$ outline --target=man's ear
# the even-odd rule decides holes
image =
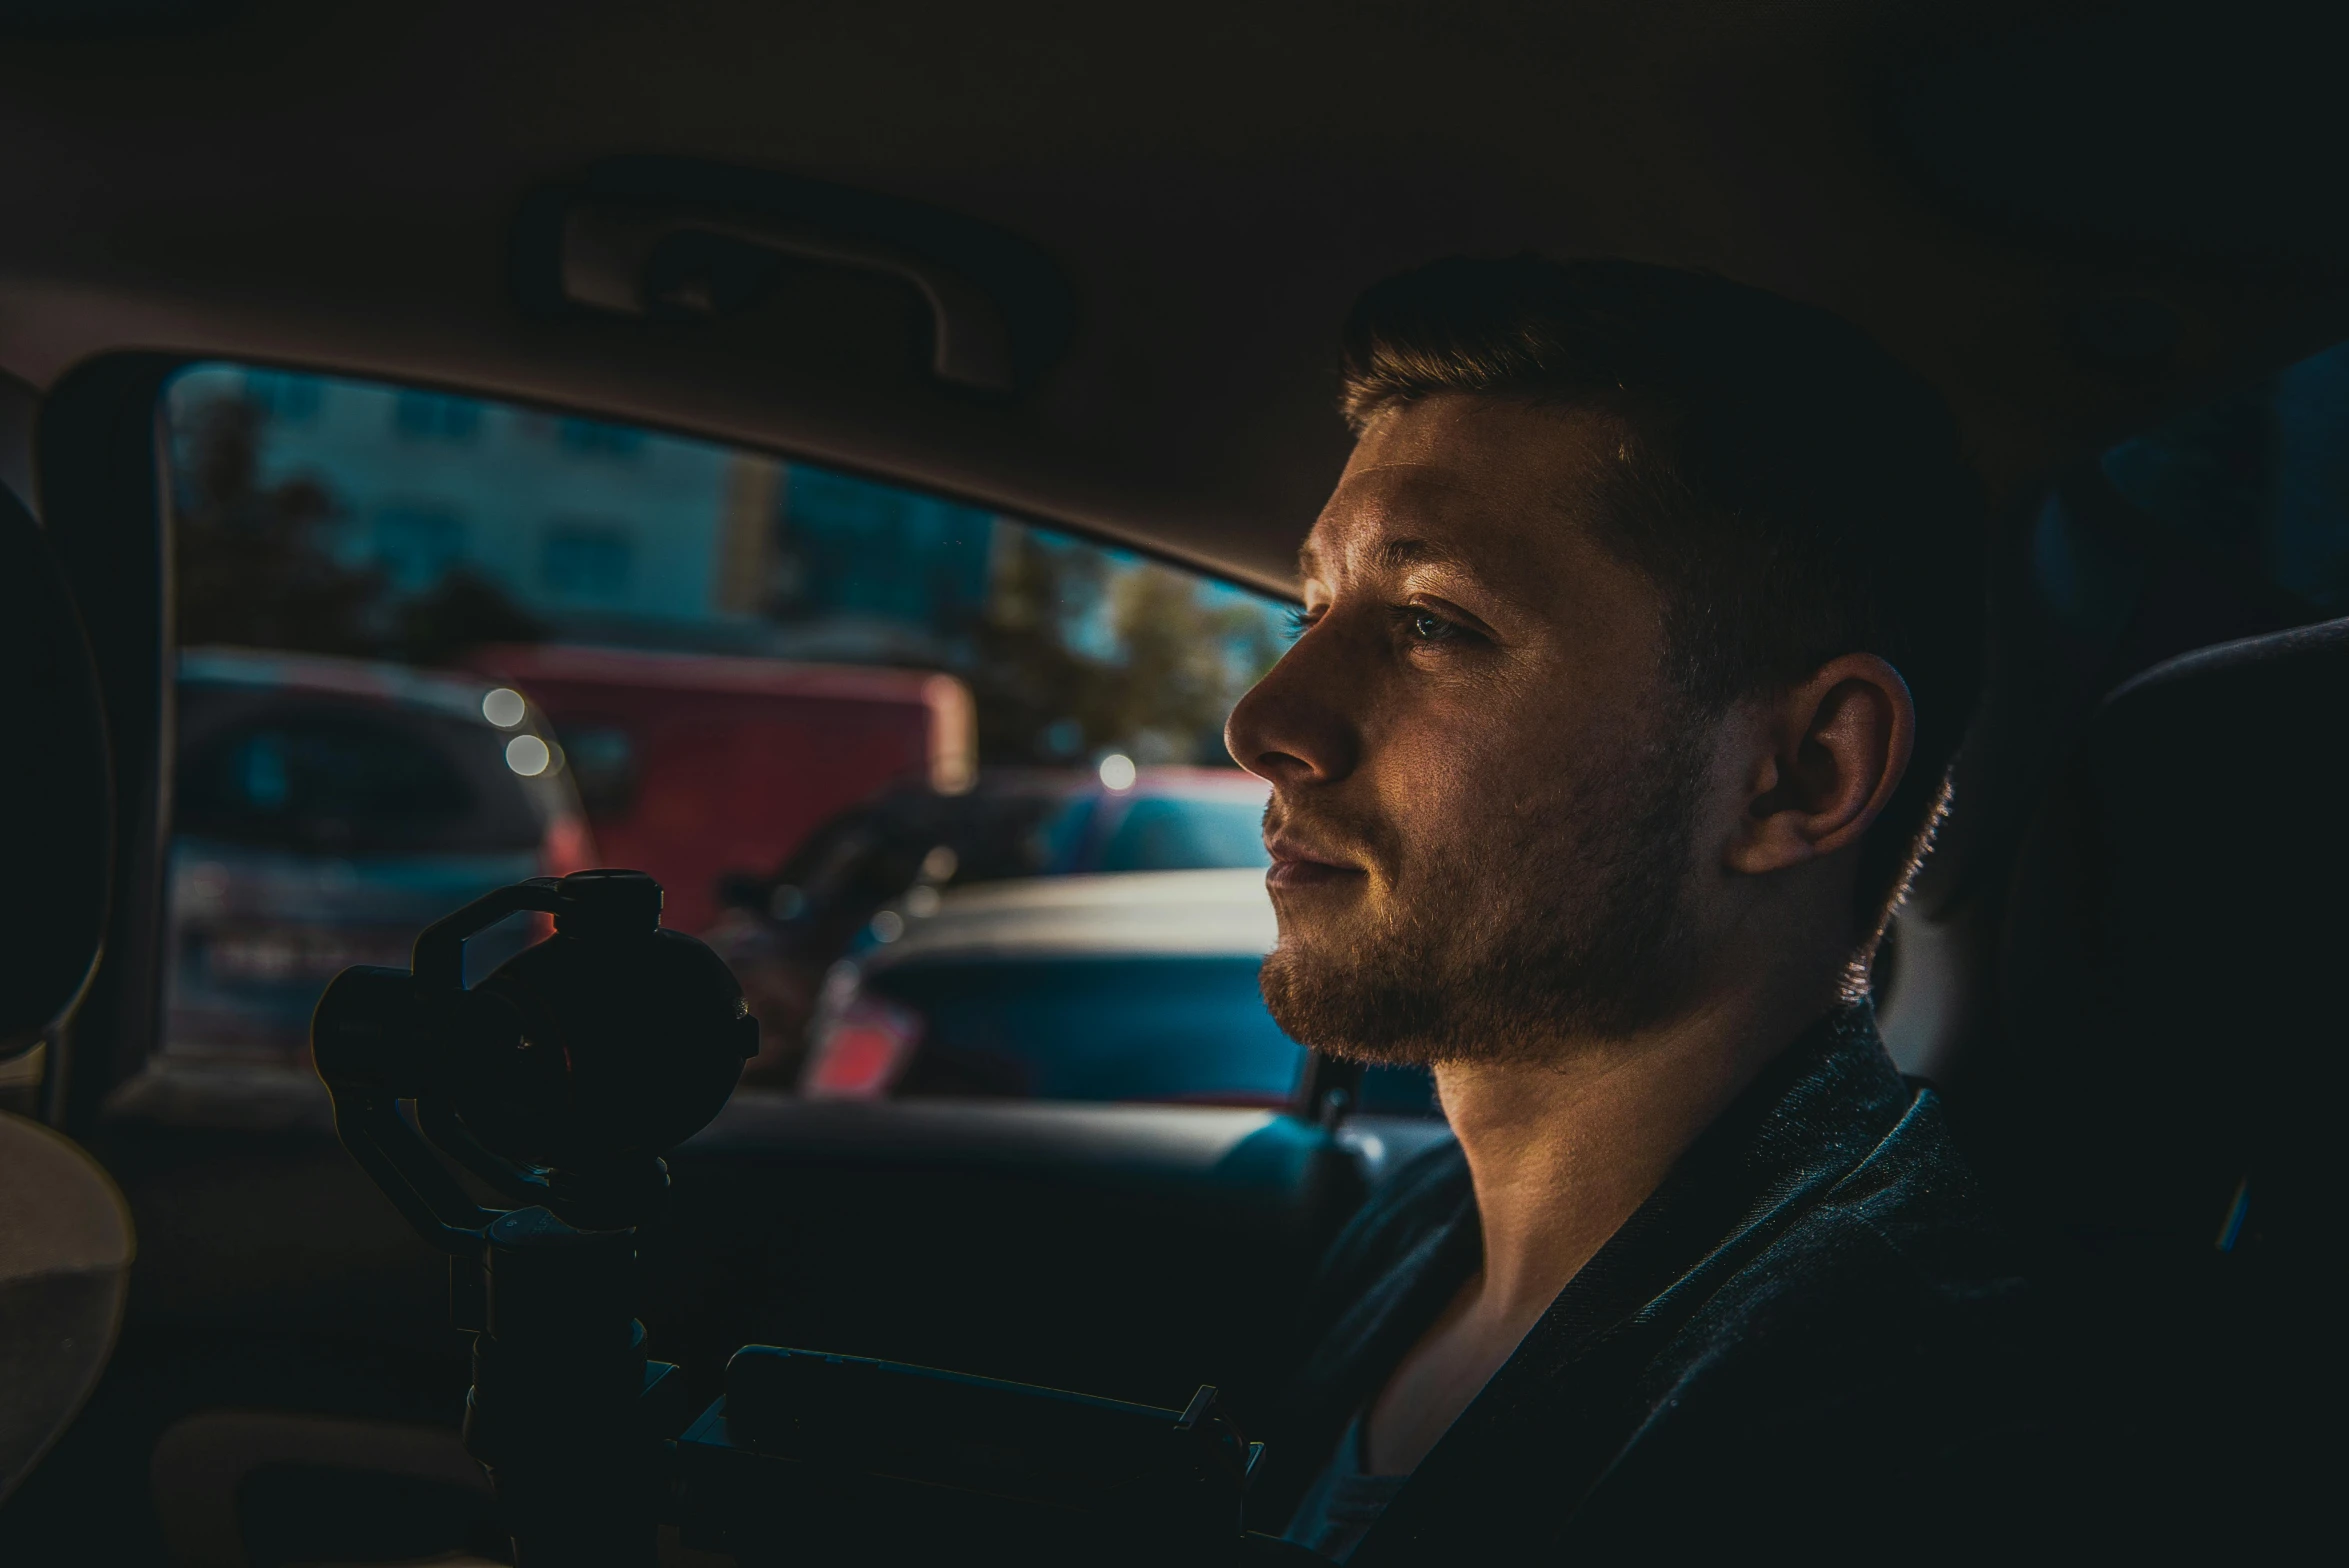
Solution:
[[[1801,684],[1762,706],[1757,736],[1764,750],[1754,760],[1746,812],[1725,856],[1728,870],[1760,875],[1827,856],[1857,842],[1885,808],[1907,768],[1914,744],[1915,714],[1911,693],[1901,675],[1877,655],[1854,653],[1831,660]]]

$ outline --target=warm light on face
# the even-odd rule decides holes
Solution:
[[[546,742],[536,736],[526,734],[513,737],[504,748],[507,765],[514,773],[526,777],[535,777],[545,772],[552,761],[552,753]]]
[[[522,722],[526,712],[525,700],[518,692],[507,688],[498,688],[490,691],[483,697],[481,706],[484,717],[499,728],[511,728]]]
[[[1136,781],[1138,774],[1137,766],[1130,757],[1119,753],[1111,753],[1102,759],[1098,767],[1098,775],[1103,785],[1111,791],[1120,792],[1130,789]]]

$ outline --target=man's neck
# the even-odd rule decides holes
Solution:
[[[1571,1280],[1661,1183],[1677,1159],[1759,1073],[1835,1003],[1835,964],[1795,962],[1783,941],[1771,961],[1757,961],[1664,1024],[1621,1039],[1561,1038],[1535,1058],[1441,1063],[1435,1071],[1440,1097],[1471,1172],[1482,1234],[1483,1266],[1403,1360],[1373,1403],[1365,1433],[1367,1461],[1382,1474],[1411,1472]]]
[[[1483,1237],[1484,1260],[1471,1309],[1495,1325],[1515,1324],[1519,1335],[1663,1180],[1675,1160],[1761,1070],[1830,1005],[1823,997],[1747,998],[1706,1007],[1627,1040],[1563,1042],[1559,1054],[1543,1061],[1449,1062],[1435,1068],[1442,1104],[1471,1170]]]

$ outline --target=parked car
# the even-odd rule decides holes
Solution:
[[[1264,780],[1232,768],[1160,766],[1138,768],[1114,755],[1094,772],[1013,776],[997,786],[1005,795],[1027,791],[1056,803],[1035,827],[1032,853],[1034,874],[1109,873],[1266,867],[1269,863],[1260,831],[1270,786]],[[963,872],[964,881],[979,880],[985,869],[974,865]]]
[[[351,963],[406,964],[417,931],[467,900],[525,877],[578,870],[589,863],[590,840],[560,753],[542,716],[515,690],[390,664],[203,648],[180,656],[174,842],[170,865],[165,1061],[293,1065],[304,1060],[310,1011],[328,979]],[[468,969],[482,973],[535,937],[528,921],[516,918],[468,945]]]
[[[794,663],[773,659],[556,645],[515,645],[482,650],[472,667],[530,693],[555,724],[602,852],[610,863],[645,870],[664,884],[669,925],[695,932],[711,923],[722,876],[778,865],[822,822],[889,785],[910,780],[950,795],[970,787],[974,752],[971,697],[960,680],[936,672]]]
[[[963,884],[1032,876],[1267,867],[1261,824],[1270,785],[1237,769],[1168,766],[1136,769],[1121,756],[1126,771],[991,767],[967,790],[948,795],[917,781],[883,789],[825,820],[765,875],[723,877],[718,890],[721,905],[789,922],[841,901],[864,900],[849,924],[860,925],[881,902],[908,887],[934,849],[947,849],[946,861],[929,861],[932,882]]]
[[[923,888],[875,916],[870,944],[834,969],[815,1019],[802,1091],[818,1098],[997,1096],[1058,1100],[1180,1102],[1275,1106],[1291,1104],[1307,1054],[1276,1025],[1261,999],[1257,973],[1278,932],[1261,872],[1251,868],[1097,874],[986,883],[923,895]],[[1361,1108],[1374,1114],[1433,1114],[1429,1077],[1416,1069],[1379,1069],[1365,1076]]]
[[[811,1021],[832,962],[903,922],[901,911],[929,912],[944,889],[1031,879],[1241,869],[1248,920],[1270,919],[1260,881],[1267,860],[1260,825],[1269,786],[1238,770],[1176,767],[1137,769],[1120,756],[1102,769],[995,769],[982,774],[975,788],[951,797],[922,786],[890,788],[821,824],[777,869],[762,878],[724,878],[719,892],[726,911],[704,934],[732,966],[761,1022],[763,1049],[750,1070],[752,1081],[793,1085],[803,1076]],[[1255,1002],[1252,935],[1236,937],[1248,962],[1247,1004]],[[1017,896],[1006,906],[978,898],[973,909],[1022,906]],[[1154,882],[1118,883],[1144,895]]]

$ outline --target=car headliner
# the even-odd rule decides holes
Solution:
[[[0,1],[0,223],[0,369],[32,390],[117,347],[238,356],[467,386],[819,457],[1101,532],[1278,587],[1346,445],[1330,407],[1335,334],[1349,301],[1377,277],[1444,252],[1616,253],[1713,269],[1845,312],[1945,389],[1992,484],[2007,493],[2157,414],[2305,353],[2344,329],[2338,226],[2278,242],[2294,261],[2226,253],[2224,205],[2288,152],[2322,169],[2338,141],[2280,143],[2262,113],[2297,96],[2259,83],[2310,51],[2251,47],[2227,25],[2144,29],[2104,6],[1995,0],[1651,0],[1541,4],[1206,0],[1174,11],[1012,0],[989,7],[853,0],[350,4],[129,1],[87,11],[185,15],[65,34],[31,25],[73,7]],[[533,318],[516,307],[506,274],[515,213],[530,189],[633,153],[676,155],[839,182],[983,220],[1037,245],[1068,278],[1076,315],[1072,347],[1030,391],[997,401],[943,390],[887,331],[864,345],[851,299],[831,326]],[[2030,181],[2061,191],[2149,193],[2105,206],[2101,235],[2030,221]],[[2154,312],[2151,347],[2106,342],[2113,310]],[[2218,139],[2192,167],[2154,163],[2186,132]],[[2234,97],[2196,89],[2234,45]],[[2006,131],[2046,124],[2090,139],[2061,145]]]

